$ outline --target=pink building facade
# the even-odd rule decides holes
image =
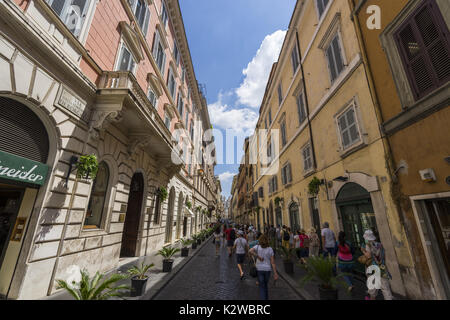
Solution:
[[[211,221],[204,212],[214,211],[217,188],[214,175],[214,156],[206,154],[202,136],[211,127],[206,101],[197,83],[178,0],[5,0],[0,2],[0,121],[4,129],[0,130],[0,169],[0,204],[4,204],[5,234],[0,243],[0,295],[9,299],[32,299],[54,294],[57,290],[54,280],[68,277],[74,265],[92,272],[113,270],[125,259],[150,255],[164,246],[200,231]],[[84,156],[93,154],[98,158],[99,168],[95,179],[77,175],[77,165]]]

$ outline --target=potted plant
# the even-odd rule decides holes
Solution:
[[[187,257],[189,253],[189,250],[188,245],[192,243],[192,240],[188,239],[181,239],[182,246],[183,246],[181,250],[181,256],[183,257]]]
[[[167,199],[168,193],[166,188],[164,187],[159,187],[158,190],[158,194],[160,198],[160,203],[162,203]]]
[[[161,255],[163,258],[163,272],[170,272],[172,269],[173,263],[173,259],[171,259],[175,253],[179,252],[180,250],[179,248],[165,247],[158,251],[159,252],[155,255]]]
[[[317,195],[319,191],[320,185],[322,184],[320,180],[315,176],[314,176],[312,180],[309,182],[308,187],[308,192],[312,195]]]
[[[307,283],[313,280],[318,282],[319,295],[321,300],[338,300],[338,291],[337,289],[338,285],[346,286],[345,282],[338,280],[344,276],[349,274],[345,273],[339,273],[336,277],[334,274],[333,269],[336,263],[335,259],[328,257],[318,256],[309,257],[306,261],[306,264],[300,266],[306,271],[306,275],[302,279],[300,283],[303,287]]]
[[[278,207],[279,207],[280,202],[284,200],[283,199],[279,197],[276,197],[274,200],[274,202],[277,208]]]
[[[136,265],[129,269],[128,272],[130,274],[131,278],[131,296],[133,297],[137,296],[141,296],[145,290],[146,284],[149,277],[146,274],[150,268],[154,266],[154,263],[146,265],[145,265],[143,261],[140,266]]]
[[[187,199],[186,204],[187,208],[190,209],[192,208],[192,203],[188,200]]]
[[[77,164],[76,162],[77,174],[77,178],[81,178],[90,179],[94,180],[98,171],[98,164],[97,157],[94,155],[84,155],[79,157]]]
[[[280,248],[282,249],[281,252],[283,260],[284,268],[285,272],[289,274],[293,274],[294,272],[294,264],[292,260],[294,253],[294,249],[290,248],[287,248],[283,246]]]
[[[192,235],[192,246],[191,246],[193,250],[197,248],[197,246],[198,236],[196,235]]]
[[[124,285],[112,286],[117,282],[128,278],[128,275],[118,274],[112,274],[108,279],[104,279],[105,275],[101,273],[97,272],[92,279],[87,271],[88,270],[80,270],[81,277],[79,281],[66,282],[65,280],[56,280],[57,284],[57,289],[64,289],[77,300],[106,300],[112,297],[122,297],[126,293],[121,290],[130,290],[128,286]]]

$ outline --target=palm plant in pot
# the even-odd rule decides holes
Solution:
[[[287,248],[283,246],[280,248],[282,249],[281,252],[283,260],[284,268],[285,272],[289,274],[293,274],[294,272],[294,263],[292,258],[293,258],[294,253],[294,249],[290,248]]]
[[[119,285],[113,286],[118,282],[127,278],[128,278],[128,275],[118,274],[113,274],[109,277],[105,279],[105,275],[99,272],[98,272],[91,278],[87,270],[80,270],[80,277],[79,281],[71,280],[73,281],[59,280],[61,279],[56,280],[57,284],[57,289],[65,289],[71,296],[77,300],[106,300],[112,297],[122,297],[126,292],[121,290],[127,290],[130,288],[125,285]]]
[[[194,251],[197,247],[198,236],[196,235],[192,235],[192,248]]]
[[[314,256],[310,257],[306,260],[306,264],[300,266],[306,271],[306,275],[302,279],[300,283],[303,287],[307,283],[314,280],[318,283],[319,295],[321,300],[338,300],[338,286],[341,285],[346,286],[345,282],[340,280],[343,276],[348,275],[348,273],[340,273],[335,277],[333,270],[336,263],[335,259],[330,257]]]
[[[171,259],[174,255],[176,253],[180,251],[180,249],[179,248],[165,247],[158,251],[159,252],[155,255],[161,255],[163,258],[163,272],[169,272],[172,270],[173,262],[175,260]]]
[[[136,265],[131,268],[127,271],[130,274],[131,278],[131,296],[133,297],[137,296],[141,296],[145,290],[146,284],[149,277],[149,276],[145,274],[147,273],[150,268],[154,266],[154,263],[145,265],[143,261],[140,266]]]
[[[187,257],[189,253],[189,249],[188,247],[192,242],[192,240],[188,239],[182,239],[180,240],[182,244],[181,255],[183,257]]]

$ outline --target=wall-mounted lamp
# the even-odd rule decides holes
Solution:
[[[70,159],[69,164],[69,169],[66,176],[65,185],[67,188],[69,178],[71,173],[77,168],[73,168],[73,167],[78,161],[78,157],[74,156],[73,155]]]

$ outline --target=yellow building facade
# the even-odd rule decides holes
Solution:
[[[405,287],[412,264],[411,252],[391,194],[391,181],[386,146],[380,127],[367,78],[366,70],[352,19],[351,5],[348,1],[326,0],[303,0],[297,2],[278,61],[274,66],[270,75],[255,132],[257,155],[253,167],[255,176],[254,191],[258,193],[259,220],[261,229],[266,225],[286,225],[295,230],[315,228],[318,234],[324,222],[328,222],[333,232],[345,231],[348,240],[358,247],[364,244],[363,234],[366,229],[371,229],[377,233],[386,250],[386,263],[393,277],[391,284],[393,292],[403,296],[409,295]],[[264,165],[268,158],[270,165]],[[267,131],[267,140],[263,135]]]

